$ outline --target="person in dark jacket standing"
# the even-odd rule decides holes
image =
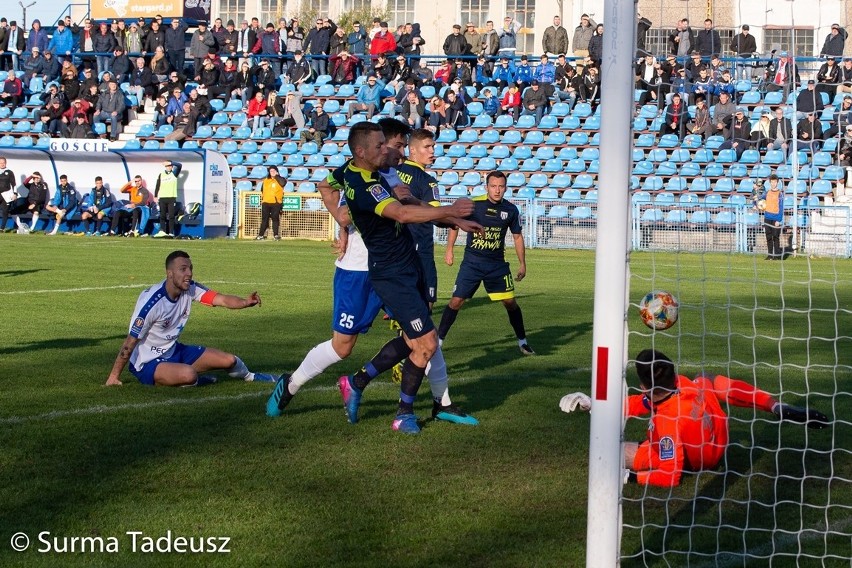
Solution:
[[[457,24],[453,26],[452,34],[448,35],[443,44],[443,51],[448,56],[468,55],[467,43],[464,37],[461,33],[461,26]]]
[[[327,66],[327,61],[326,57],[329,53],[331,35],[336,32],[337,26],[330,20],[328,20],[328,26],[323,18],[317,18],[315,28],[311,29],[304,41],[303,50],[312,56],[310,60],[310,66],[318,76],[326,74]]]
[[[845,41],[848,35],[845,29],[841,28],[839,24],[836,23],[831,25],[831,31],[826,37],[824,44],[820,52],[820,56],[828,56],[841,57],[843,56]]]
[[[589,43],[589,56],[591,59],[594,66],[600,67],[602,62],[603,42],[603,38],[604,28],[603,24],[598,24],[595,33]]]
[[[749,24],[744,24],[741,29],[741,33],[735,35],[730,44],[729,49],[737,56],[739,60],[736,64],[737,68],[737,79],[750,80],[751,71],[751,67],[744,62],[742,59],[751,58],[757,50],[756,39],[749,33],[750,29]]]
[[[696,43],[692,48],[698,51],[702,57],[709,57],[713,54],[720,53],[722,48],[720,34],[713,26],[713,21],[708,17],[704,22],[704,29],[699,31],[696,35]]]
[[[17,186],[17,179],[13,171],[7,168],[7,161],[5,157],[0,156],[0,232],[5,232],[11,205],[13,204],[17,196],[15,190]]]
[[[164,34],[164,48],[168,59],[172,69],[182,74],[184,73],[186,47],[185,34],[189,27],[179,18],[173,18],[170,27],[166,28]]]

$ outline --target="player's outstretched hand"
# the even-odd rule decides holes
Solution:
[[[466,217],[472,214],[474,210],[474,202],[468,198],[457,198],[450,207],[452,216],[459,217]]]
[[[417,201],[412,195],[410,189],[407,185],[396,185],[392,190],[395,198],[402,203],[411,202],[412,200]]]
[[[118,379],[110,376],[107,380],[104,386],[121,386],[123,383]]]
[[[591,408],[591,400],[589,396],[581,392],[575,392],[563,396],[559,404],[561,410],[566,413],[570,413],[575,411],[578,409],[582,411],[589,411]]]
[[[261,306],[261,299],[257,291],[255,291],[245,299],[247,303],[245,307]]]
[[[525,278],[526,274],[526,268],[525,264],[521,264],[519,267],[515,280],[519,282],[521,281]]]
[[[468,233],[472,233],[478,236],[484,236],[484,230],[482,226],[478,223],[474,221],[463,219],[459,219],[456,224],[457,228]]]
[[[451,248],[446,251],[444,259],[445,263],[449,266],[452,266],[454,262],[454,253],[452,249]]]

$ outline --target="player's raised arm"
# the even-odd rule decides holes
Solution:
[[[132,335],[128,335],[121,347],[115,361],[112,369],[104,386],[117,386],[122,384],[119,378],[121,373],[127,364],[135,348],[140,340]]]
[[[474,206],[472,200],[465,198],[459,198],[452,205],[438,208],[432,207],[422,207],[418,205],[405,205],[395,200],[389,202],[378,212],[384,217],[392,219],[401,223],[419,223],[430,222],[440,220],[449,216],[454,217],[461,218],[469,216],[473,211]]]
[[[218,293],[216,295],[213,299],[211,304],[212,306],[225,307],[231,309],[242,309],[261,305],[261,299],[257,291],[244,298],[237,296]]]

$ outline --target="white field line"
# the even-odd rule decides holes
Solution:
[[[112,413],[126,411],[143,410],[153,408],[173,406],[196,405],[214,402],[231,401],[264,397],[269,396],[271,391],[252,391],[252,392],[230,395],[222,395],[197,398],[178,398],[148,402],[113,405],[99,405],[75,409],[51,411],[47,413],[27,416],[11,416],[0,419],[0,426],[11,426],[34,422],[53,421],[61,418]],[[339,388],[335,384],[318,386],[304,387],[299,392],[318,392],[335,391]],[[398,388],[397,384],[386,381],[374,381],[370,384],[383,388]],[[458,377],[451,377],[451,384],[457,384],[467,382],[474,379]],[[565,371],[566,375],[582,372],[589,372],[591,369],[570,369]],[[515,378],[506,377],[502,379],[494,378],[487,380],[520,380]]]

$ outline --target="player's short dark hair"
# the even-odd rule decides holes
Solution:
[[[189,254],[184,251],[176,250],[169,254],[166,258],[165,262],[165,266],[167,270],[175,259],[182,258],[190,259]]]
[[[409,144],[420,141],[425,140],[434,140],[435,138],[434,133],[427,129],[421,128],[412,131],[409,138]]]
[[[505,181],[508,178],[504,172],[497,170],[495,170],[486,175],[486,186],[490,181],[492,178],[501,179]]]
[[[367,121],[362,121],[351,127],[347,140],[347,143],[351,151],[354,153],[355,148],[362,147],[370,135],[375,132],[381,132],[382,128],[378,124]]]
[[[398,136],[408,137],[411,133],[412,129],[409,125],[394,118],[386,118],[379,119],[378,124],[387,140],[388,139]]]
[[[96,183],[98,181],[103,181],[102,177],[100,176],[96,176],[95,179]]]
[[[664,354],[658,350],[650,349],[645,349],[638,354],[636,358],[636,368],[639,379],[643,387],[648,388],[659,388],[669,390],[674,390],[676,385],[675,378],[676,377],[674,363]]]

